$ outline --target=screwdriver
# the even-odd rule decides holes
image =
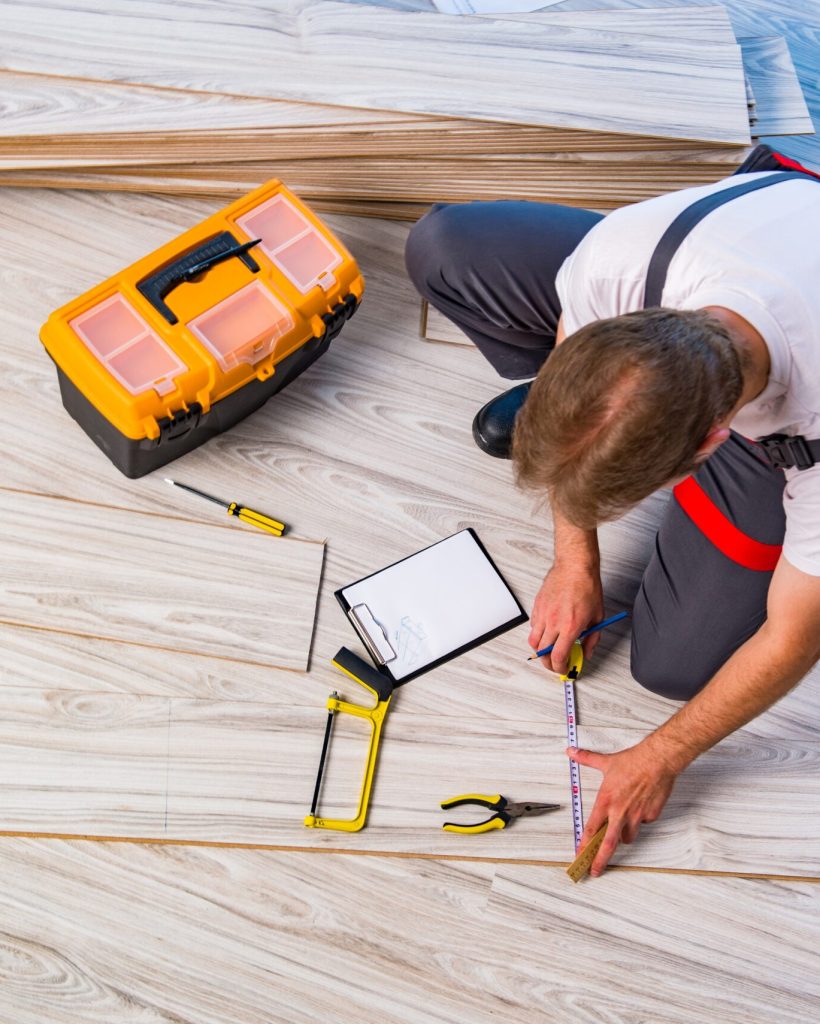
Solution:
[[[233,502],[228,503],[220,499],[187,485],[165,478],[166,483],[183,489],[215,503],[226,509],[228,514],[273,535],[281,537],[286,529],[286,525],[263,514]]]

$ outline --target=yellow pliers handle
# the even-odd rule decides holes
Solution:
[[[484,821],[471,825],[460,825],[448,822],[443,825],[443,829],[452,832],[467,834],[474,834],[505,828],[509,820],[508,816],[504,812],[507,802],[502,795],[465,794],[442,802],[440,806],[444,811],[465,804],[474,804],[485,807],[495,812],[492,816]]]
[[[228,506],[227,513],[230,515],[235,516],[241,520],[262,530],[277,536],[282,536],[286,528],[285,524],[263,514],[233,502]]]

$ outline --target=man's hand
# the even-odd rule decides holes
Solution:
[[[573,643],[584,629],[604,619],[604,607],[601,581],[598,569],[556,562],[547,575],[536,597],[532,610],[529,643],[533,650],[540,650],[554,643],[553,652],[542,659],[546,667],[556,672],[566,671],[569,652]],[[589,658],[600,637],[600,633],[593,633],[583,641],[584,655]]]
[[[597,877],[602,873],[620,842],[631,843],[637,836],[642,823],[655,821],[659,816],[672,790],[678,773],[659,756],[652,743],[645,740],[630,748],[613,754],[604,754],[567,747],[567,755],[579,764],[601,770],[604,778],[591,814],[588,819],[579,848],[578,853],[607,820],[606,836],[591,866],[590,875]]]

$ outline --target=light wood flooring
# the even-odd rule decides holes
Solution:
[[[686,1020],[711,992],[727,1020],[753,1020],[761,985],[773,987],[783,1020],[800,1020],[813,984],[797,968],[811,961],[819,887],[804,880],[820,875],[816,724],[820,710],[820,674],[816,673],[783,702],[700,760],[681,778],[664,817],[616,860],[632,869],[574,888],[562,871],[572,854],[561,688],[537,666],[526,663],[526,626],[405,686],[397,694],[387,725],[367,829],[352,835],[303,829],[320,749],[325,697],[334,686],[356,699],[328,662],[341,644],[358,647],[332,596],[333,588],[464,526],[474,526],[527,606],[550,559],[550,525],[511,484],[509,465],[482,457],[469,438],[471,414],[501,384],[472,348],[424,342],[418,335],[418,301],[401,268],[406,224],[332,217],[333,225],[361,262],[369,287],[362,309],[315,367],[250,419],[174,464],[174,476],[277,512],[303,537],[328,544],[309,674],[128,642],[49,614],[22,624],[5,612],[0,627],[5,653],[0,681],[0,831],[41,837],[0,839],[6,878],[0,1014],[16,1021],[488,1020],[505,1005],[521,1020],[562,1020],[579,999],[593,1015],[619,981],[611,1020]],[[1,200],[5,326],[0,411],[5,446],[4,497],[38,506],[60,498],[149,513],[173,532],[180,501],[158,474],[130,482],[111,466],[61,408],[54,371],[35,336],[49,309],[208,212],[210,203],[120,195],[4,191]],[[616,750],[634,742],[675,708],[639,688],[628,675],[628,629],[608,632],[579,688],[580,738],[593,749]],[[456,792],[489,790],[565,804],[560,811],[484,837],[443,834],[438,802]],[[607,600],[613,610],[631,602],[665,498],[660,494],[602,534]],[[348,813],[362,762],[362,736],[342,727],[331,750],[326,808]],[[23,516],[6,526],[15,566],[40,570],[49,522],[58,542],[61,520],[44,515],[28,529]],[[773,967],[766,943],[781,910],[785,914],[778,956],[796,956],[794,984]],[[676,977],[673,1001],[632,969],[643,962]],[[750,931],[765,936],[753,953],[717,955],[722,942]],[[245,527],[222,525],[220,510],[201,504],[224,543],[247,544]],[[180,843],[150,846],[46,839],[46,835]],[[43,274],[40,253],[59,249],[61,275]],[[587,807],[593,801],[598,773],[583,771]],[[252,590],[263,606],[276,587],[255,581]],[[700,921],[710,907],[709,939],[691,936]],[[169,981],[171,967],[190,979],[182,992]],[[245,844],[275,849],[247,851],[207,844]],[[657,915],[651,922],[636,910],[636,899]]]
[[[442,833],[439,801],[458,792],[484,790],[566,804],[568,786],[561,687],[527,657],[525,626],[399,689],[388,718],[367,829],[353,836],[305,829],[330,689],[357,696],[329,662],[341,643],[360,650],[333,597],[333,589],[464,526],[474,526],[527,607],[550,560],[551,528],[529,498],[513,489],[509,465],[481,456],[469,436],[473,412],[503,385],[473,349],[419,339],[417,298],[402,269],[403,223],[328,217],[361,264],[368,288],[362,308],[321,360],[257,414],[173,465],[171,476],[281,516],[302,541],[326,542],[326,553],[308,673],[225,654],[219,644],[198,651],[99,629],[99,607],[40,605],[39,615],[18,616],[22,598],[6,572],[43,574],[45,556],[65,533],[59,517],[3,519],[4,587],[0,619],[0,1020],[4,1024],[312,1024],[542,1022],[802,1024],[816,1019],[820,983],[819,671],[765,715],[717,747],[682,776],[664,816],[619,856],[605,877],[573,886],[563,871],[573,852],[569,809],[479,837]],[[47,312],[213,211],[213,202],[143,196],[1,190],[0,195],[0,363],[1,499],[28,510],[92,504],[94,523],[104,514],[150,515],[172,535],[182,510],[241,551],[254,535],[206,504],[184,504],[157,473],[133,482],[120,475],[62,409],[53,367],[36,338]],[[581,743],[612,751],[634,742],[668,716],[676,705],[643,691],[628,674],[628,627],[608,631],[578,688]],[[607,607],[613,611],[631,603],[666,498],[659,494],[601,534]],[[361,761],[362,736],[341,728],[329,765],[327,799],[341,813],[349,808]],[[261,609],[277,598],[277,583],[253,577],[252,589]],[[66,546],[60,561],[80,574],[90,555]],[[583,770],[585,803],[591,808],[599,776]],[[109,534],[100,533],[99,560],[110,557]],[[760,36],[763,4],[748,4]],[[776,4],[775,33],[786,14]]]

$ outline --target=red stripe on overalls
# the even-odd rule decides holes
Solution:
[[[683,510],[713,545],[734,562],[748,569],[760,571],[773,571],[780,557],[782,546],[762,543],[748,536],[732,523],[705,492],[691,475],[673,489],[673,495]]]
[[[782,166],[792,170],[801,172],[816,178],[820,179],[820,174],[808,169],[796,161],[777,152],[773,152],[772,154],[778,163]]]

